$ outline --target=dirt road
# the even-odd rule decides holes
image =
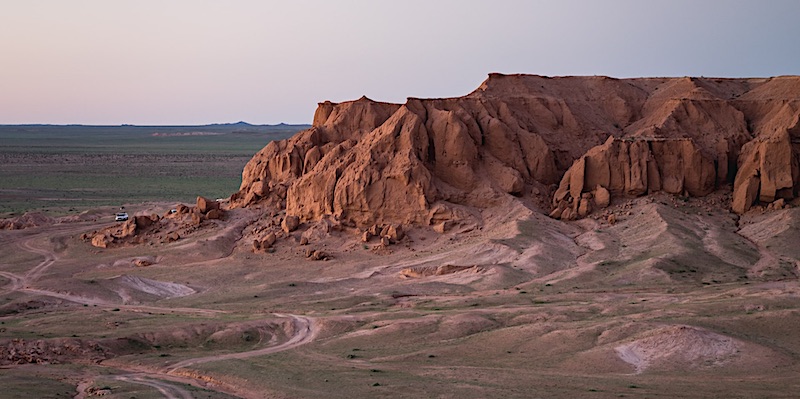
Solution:
[[[292,319],[294,326],[295,335],[285,342],[273,346],[250,351],[203,357],[185,360],[174,364],[167,367],[167,373],[174,373],[174,370],[204,363],[226,360],[237,359],[242,359],[270,354],[292,349],[310,342],[314,340],[318,331],[313,319],[309,317],[289,314],[274,314],[279,317],[284,317]]]
[[[194,399],[194,396],[187,390],[179,386],[158,379],[152,378],[146,374],[139,373],[137,374],[129,374],[116,376],[115,379],[119,381],[148,386],[154,388],[162,394],[166,399]]]
[[[275,314],[274,316],[291,319],[294,333],[288,340],[275,345],[250,351],[220,355],[205,356],[181,361],[162,370],[155,370],[151,372],[134,372],[114,376],[117,380],[153,388],[166,398],[173,399],[189,399],[194,398],[191,392],[173,382],[169,382],[170,379],[181,378],[182,382],[206,389],[210,389],[204,381],[199,378],[189,379],[175,376],[177,370],[204,363],[235,359],[242,359],[270,354],[292,349],[313,341],[318,332],[314,319],[304,316],[288,314]],[[52,291],[34,287],[35,282],[54,265],[58,263],[59,258],[54,250],[39,247],[34,244],[43,235],[52,236],[53,230],[29,236],[15,244],[21,249],[44,258],[22,275],[0,270],[0,276],[10,281],[1,289],[5,292],[20,292],[28,294],[53,297],[76,303],[101,307],[112,307],[134,312],[148,312],[170,314],[190,314],[210,317],[229,312],[213,309],[168,307],[141,305],[126,305],[96,298],[86,297],[70,293]],[[70,226],[59,226],[58,235],[78,234],[87,228],[83,223]],[[82,389],[79,385],[77,397],[86,397],[85,389],[88,385]],[[220,392],[231,394],[230,389],[226,390],[220,388]]]

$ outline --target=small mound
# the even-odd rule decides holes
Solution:
[[[159,257],[153,256],[138,256],[136,257],[128,258],[116,260],[113,264],[114,267],[129,267],[127,266],[136,267],[144,267],[156,264],[159,262]]]
[[[438,331],[431,336],[440,340],[444,340],[461,338],[482,332],[492,330],[498,327],[498,323],[483,316],[475,314],[458,314],[444,318],[439,325]]]
[[[78,339],[40,339],[36,340],[16,339],[2,339],[0,343],[0,365],[39,364],[56,364],[73,362],[77,359],[94,363],[108,358],[111,354],[106,347],[97,342]]]
[[[665,327],[647,332],[645,336],[634,341],[616,347],[615,351],[622,360],[634,366],[636,373],[640,373],[651,367],[664,368],[689,368],[721,366],[727,363],[737,356],[743,343],[730,337],[699,328],[690,326],[681,325]]]
[[[4,219],[0,219],[0,230],[6,229],[9,230],[18,230],[54,224],[55,220],[40,212],[27,212],[21,216]]]
[[[462,272],[470,270],[476,273],[483,271],[483,269],[477,266],[460,266],[447,264],[436,267],[432,266],[418,266],[404,269],[400,271],[401,276],[409,278],[420,278],[434,276],[439,276]]]
[[[800,259],[800,246],[796,245],[797,232],[800,227],[800,209],[795,208],[765,213],[753,213],[742,217],[740,224],[742,226],[738,233],[742,236],[763,247],[768,249],[776,255],[781,256],[787,259],[795,260]]]
[[[194,289],[181,284],[165,282],[134,276],[124,275],[112,280],[124,287],[165,299],[181,297],[190,295],[196,293]]]

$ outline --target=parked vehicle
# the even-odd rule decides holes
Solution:
[[[120,212],[122,213],[117,213],[115,216],[115,221],[127,221],[129,218],[128,214],[125,212]]]

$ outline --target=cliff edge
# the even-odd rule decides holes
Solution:
[[[405,104],[382,103],[363,98],[343,103],[320,102],[311,128],[286,140],[271,142],[246,165],[240,190],[231,197],[233,207],[264,206],[284,209],[304,221],[318,220],[327,215],[359,227],[385,223],[432,225],[470,217],[478,211],[518,198],[529,199],[556,218],[573,219],[586,215],[615,196],[638,196],[657,191],[701,197],[723,186],[733,184],[732,210],[743,213],[756,203],[797,198],[800,182],[800,77],[792,76],[760,79],[557,77],[491,74],[475,91],[463,97],[440,99],[408,99]]]

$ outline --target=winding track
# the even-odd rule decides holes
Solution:
[[[289,318],[293,320],[295,334],[287,341],[277,345],[250,351],[195,358],[182,361],[174,364],[167,367],[167,373],[172,374],[178,369],[200,364],[217,361],[236,359],[242,359],[270,354],[292,349],[313,341],[318,331],[312,318],[297,315],[287,314],[275,314],[276,316]]]
[[[158,370],[151,373],[136,372],[114,376],[117,380],[150,387],[155,389],[168,399],[191,399],[195,397],[188,391],[177,385],[164,381],[160,377],[172,377],[176,370],[209,362],[256,357],[293,349],[313,341],[318,332],[314,319],[310,317],[290,314],[275,314],[276,317],[292,319],[294,334],[287,341],[268,347],[244,352],[207,356],[183,360],[170,366],[163,370]],[[34,288],[31,285],[60,259],[53,250],[35,247],[32,242],[41,234],[37,234],[18,244],[21,249],[44,257],[45,258],[22,276],[10,272],[0,271],[0,275],[11,281],[3,289],[6,293],[19,292],[36,295],[48,296],[82,304],[112,307],[134,311],[192,314],[211,316],[228,312],[214,309],[162,307],[154,306],[117,304],[98,299]],[[201,379],[196,378],[186,382],[204,389],[209,389]],[[86,228],[82,225],[66,229],[58,229],[68,234],[73,234]],[[85,396],[84,392],[78,392],[76,398]]]
[[[135,384],[148,386],[157,389],[166,399],[194,399],[194,396],[188,391],[178,386],[154,378],[142,373],[119,375],[114,378],[117,380]]]
[[[0,271],[0,276],[4,277],[10,281],[7,285],[2,292],[13,292],[18,290],[22,288],[24,284],[23,278],[15,274],[8,272]]]
[[[58,258],[55,252],[48,250],[34,247],[31,243],[34,240],[35,236],[23,241],[19,246],[24,250],[43,256],[44,260],[42,261],[26,273],[24,279],[25,282],[34,281],[41,277],[44,272],[58,260]]]

